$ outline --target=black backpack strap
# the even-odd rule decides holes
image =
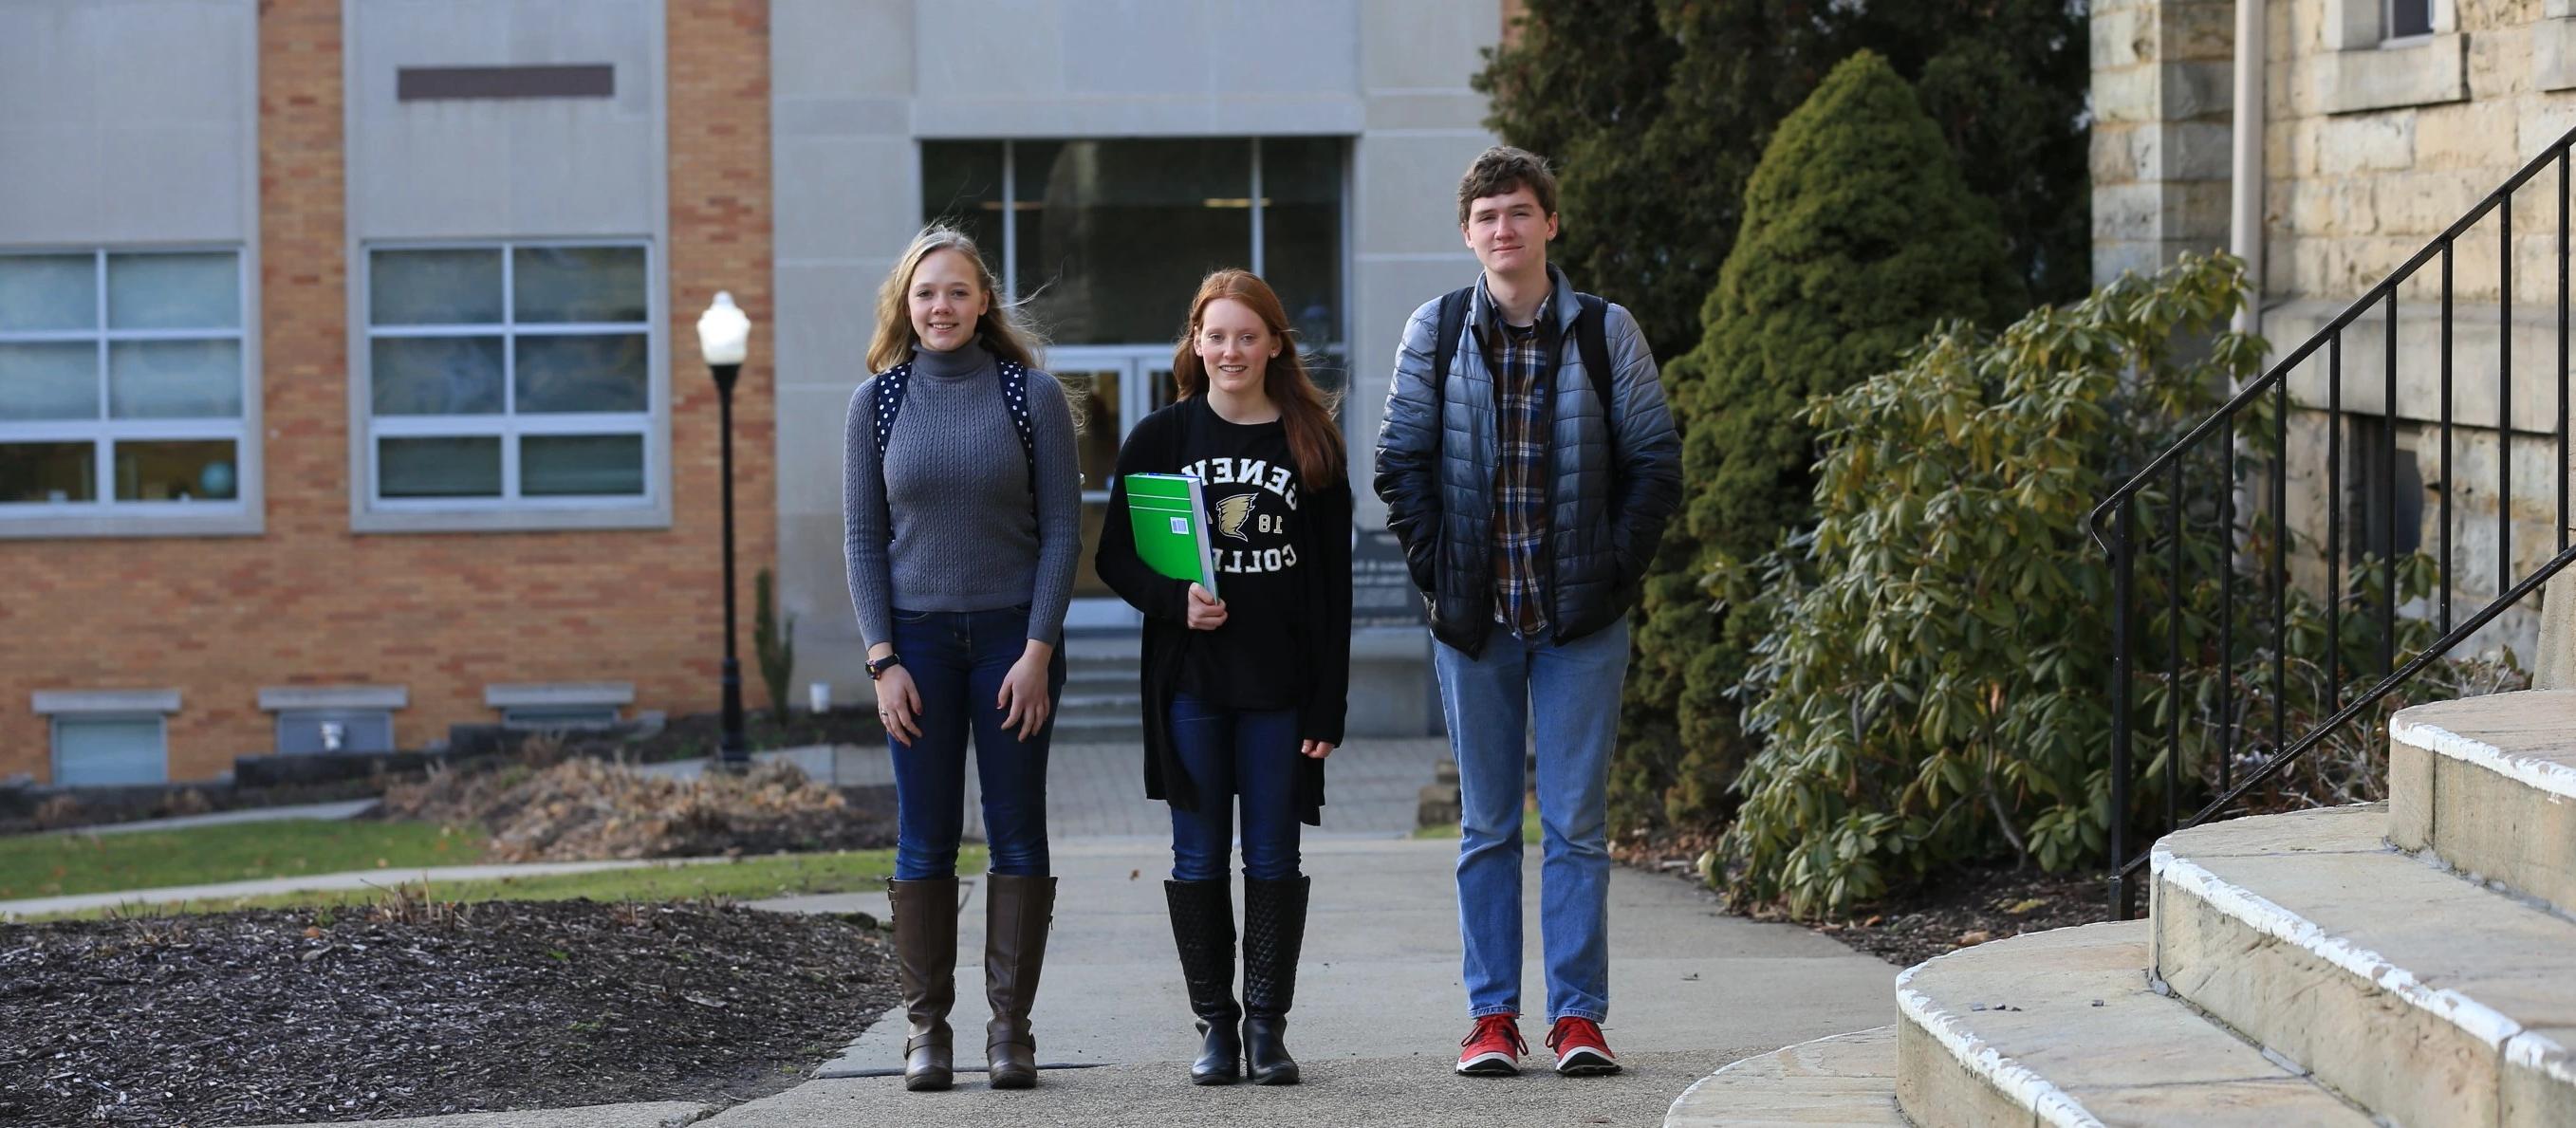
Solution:
[[[1028,371],[1014,361],[996,358],[1004,404],[1023,449],[1027,464],[1029,487],[1033,500],[1036,494],[1034,436],[1031,414],[1027,403]]]
[[[1608,383],[1616,376],[1610,365],[1606,340],[1606,301],[1595,295],[1578,293],[1579,312],[1575,324],[1578,349],[1588,380],[1607,405],[1609,397]]]
[[[1473,290],[1472,286],[1458,289],[1445,294],[1440,301],[1435,333],[1433,364],[1433,390],[1435,399],[1444,392],[1446,378],[1449,373],[1463,332]]]

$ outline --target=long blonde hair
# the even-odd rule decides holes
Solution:
[[[945,224],[932,224],[915,236],[879,289],[876,330],[866,358],[870,372],[883,372],[907,361],[918,341],[909,316],[907,290],[918,267],[929,255],[945,250],[957,251],[974,265],[978,281],[987,298],[987,310],[976,320],[975,336],[992,355],[1034,370],[1040,367],[1037,354],[1044,341],[1005,300],[992,272],[969,235]]]

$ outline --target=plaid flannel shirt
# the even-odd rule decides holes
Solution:
[[[1497,620],[1524,637],[1536,637],[1549,628],[1541,566],[1548,530],[1545,444],[1548,440],[1547,393],[1541,382],[1549,371],[1555,342],[1541,324],[1515,328],[1504,323],[1498,306],[1489,306],[1495,311],[1487,339],[1500,347],[1487,349],[1498,392],[1498,444],[1493,551]],[[1542,317],[1550,305],[1541,301]]]

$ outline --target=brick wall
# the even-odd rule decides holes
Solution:
[[[353,535],[349,530],[349,363],[339,0],[270,0],[260,15],[261,398],[265,415],[266,533],[262,537],[0,542],[0,571],[13,581],[0,617],[0,774],[50,775],[48,724],[25,710],[32,690],[177,687],[184,707],[168,721],[171,778],[202,778],[228,769],[234,756],[271,747],[271,718],[256,706],[265,685],[360,683],[408,686],[412,705],[394,716],[397,743],[414,747],[442,737],[450,724],[493,720],[481,697],[488,682],[608,680],[633,682],[637,708],[699,713],[716,708],[722,644],[717,399],[696,352],[693,321],[717,289],[729,289],[757,323],[772,318],[766,5],[753,0],[668,5],[669,285],[674,525],[665,531]],[[743,663],[750,670],[751,576],[774,558],[771,366],[759,328],[735,398],[736,505]],[[749,704],[762,704],[756,677],[747,672]]]

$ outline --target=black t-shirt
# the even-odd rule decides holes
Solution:
[[[1143,657],[1149,781],[1179,774],[1164,726],[1173,694],[1183,691],[1234,709],[1296,709],[1302,738],[1339,744],[1343,737],[1349,670],[1352,491],[1341,473],[1313,483],[1299,474],[1282,422],[1248,425],[1226,422],[1199,396],[1158,409],[1137,424],[1121,447],[1111,488],[1111,509],[1095,560],[1100,578],[1146,616]],[[1196,475],[1208,504],[1218,593],[1228,607],[1228,623],[1213,632],[1186,629],[1187,583],[1159,575],[1137,557],[1125,509],[1125,476],[1145,472]],[[1308,771],[1308,805],[1321,802],[1320,771]]]
[[[1300,558],[1301,522],[1312,519],[1282,421],[1242,425],[1224,420],[1202,396],[1185,402],[1197,406],[1183,411],[1180,473],[1199,478],[1207,506],[1218,593],[1229,611],[1227,623],[1214,631],[1187,631],[1189,649],[1180,687],[1195,696],[1236,709],[1284,709],[1299,706],[1308,692],[1301,623],[1306,617],[1308,561]]]

